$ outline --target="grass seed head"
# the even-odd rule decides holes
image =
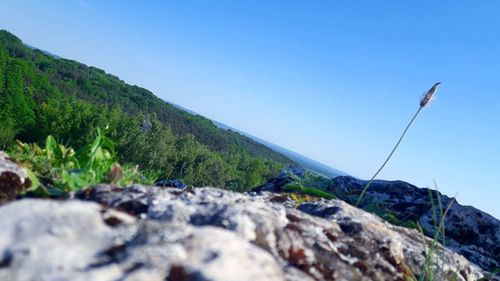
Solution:
[[[421,99],[420,102],[420,106],[423,107],[427,106],[432,100],[434,96],[437,89],[437,86],[441,84],[441,82],[438,82],[433,85]]]

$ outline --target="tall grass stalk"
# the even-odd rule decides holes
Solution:
[[[437,247],[439,243],[440,236],[442,236],[443,257],[444,255],[445,231],[445,219],[449,211],[455,200],[455,197],[452,197],[446,208],[443,213],[443,207],[441,202],[438,203],[440,217],[438,220],[437,215],[434,215],[434,219],[435,231],[433,239],[431,244],[428,250],[426,249],[425,244],[425,238],[424,233],[421,227],[419,227],[421,233],[423,238],[424,247],[425,255],[425,261],[421,269],[419,281],[430,280],[444,280],[444,259],[442,264],[437,273],[441,273],[441,279],[434,279],[432,267],[432,258]],[[433,192],[429,191],[431,202],[431,207],[435,210],[435,204],[432,198],[432,193]],[[436,196],[439,201],[442,201],[438,191],[436,189]]]
[[[421,98],[418,110],[417,111],[412,118],[404,130],[396,144],[386,159],[377,171],[370,180],[364,187],[356,203],[356,207],[361,203],[364,195],[373,182],[377,176],[382,170],[388,162],[402,141],[405,135],[412,124],[423,108],[429,104],[432,100],[438,86],[441,82],[437,82],[429,89],[425,95]]]
[[[429,190],[429,199],[431,204],[434,227],[434,236],[432,237],[432,241],[429,246],[426,243],[426,239],[424,231],[420,224],[418,224],[419,233],[420,232],[425,254],[424,261],[420,270],[418,279],[412,272],[405,280],[411,281],[424,281],[445,280],[444,263],[444,258],[445,254],[444,250],[445,246],[445,220],[451,207],[455,201],[456,195],[452,198],[451,198],[445,210],[443,207],[440,194],[437,189],[437,185],[435,184],[436,199],[438,200],[437,206],[438,210],[436,212],[436,204],[431,190]],[[442,260],[441,264],[436,264],[438,270],[434,270],[432,260],[435,255],[436,250],[440,242],[441,237],[441,244],[443,248],[441,256]],[[456,275],[451,277],[451,280],[456,280]],[[437,212],[439,210],[439,218]]]

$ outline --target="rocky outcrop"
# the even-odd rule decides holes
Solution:
[[[260,186],[256,187],[251,190],[254,192],[271,192],[278,193],[283,192],[285,191],[281,188],[288,184],[294,182],[294,179],[290,176],[286,174],[284,175],[280,175],[279,177],[273,178],[267,181],[267,182]]]
[[[365,212],[339,200],[324,200],[300,204],[297,209],[285,207],[291,205],[287,195],[264,192],[259,194],[255,193],[242,194],[211,188],[199,188],[185,192],[170,188],[162,189],[157,187],[133,186],[123,190],[109,185],[101,185],[75,195],[79,199],[96,201],[105,206],[112,207],[135,215],[143,221],[154,221],[163,225],[169,225],[169,231],[175,231],[175,227],[187,228],[216,227],[230,231],[249,243],[253,244],[271,254],[274,260],[280,267],[286,280],[402,280],[411,273],[418,275],[425,261],[424,246],[431,243],[430,239],[424,239],[418,231],[392,225],[371,214]],[[481,270],[468,262],[465,258],[439,246],[432,258],[434,271],[444,280],[477,280],[481,275]]]
[[[212,226],[196,227],[191,225],[170,223],[150,220],[137,220],[131,216],[107,209],[95,203],[76,201],[59,202],[47,200],[26,199],[17,201],[0,208],[0,220],[2,224],[0,231],[0,281],[89,280],[122,280],[126,281],[139,280],[157,281],[170,280],[284,280],[284,272],[272,255],[233,232]]]
[[[61,280],[250,280],[404,280],[412,275],[419,277],[426,262],[425,250],[433,243],[417,231],[392,225],[376,216],[338,200],[320,200],[298,204],[287,195],[265,192],[235,193],[214,188],[182,189],[135,185],[125,188],[112,185],[98,185],[73,195],[73,199],[64,201],[33,199],[22,199],[0,206],[0,281]],[[433,272],[436,280],[476,280],[483,276],[483,271],[463,257],[438,245],[427,268]]]
[[[492,271],[500,267],[500,221],[492,216],[473,207],[461,205],[454,201],[445,219],[446,243],[447,247],[463,255],[485,270]],[[434,222],[434,212],[439,215],[437,195],[436,191],[418,187],[402,181],[391,181],[375,180],[367,191],[365,198],[360,206],[361,208],[394,215],[398,220],[419,222],[426,234],[432,237],[435,229]],[[328,191],[348,202],[354,202],[367,182],[347,176],[333,178]],[[448,196],[438,193],[444,209],[450,204],[451,200]],[[435,201],[432,205],[431,197]]]
[[[434,237],[436,227],[434,214],[440,215],[438,196],[441,200],[441,205],[444,209],[451,203],[452,199],[436,191],[425,188],[420,188],[403,181],[391,181],[375,180],[367,191],[359,207],[370,212],[378,215],[394,224],[415,227],[419,223],[428,237]],[[446,247],[466,257],[486,271],[492,272],[500,267],[500,221],[492,216],[473,207],[460,205],[454,200],[445,219]],[[348,203],[355,204],[359,195],[367,182],[348,176],[340,176],[330,180],[330,182],[320,188]],[[256,192],[266,192],[281,193],[285,191],[283,187],[296,180],[289,172],[271,180],[266,183],[252,190]]]
[[[28,178],[26,170],[11,160],[6,153],[0,150],[0,204],[14,199],[17,195],[25,189],[31,186],[31,182]]]
[[[170,180],[168,179],[158,179],[160,180],[156,180],[154,184],[155,186],[166,187],[172,187],[182,189],[189,187],[181,180],[179,179]]]

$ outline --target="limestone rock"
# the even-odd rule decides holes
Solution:
[[[0,203],[12,200],[22,191],[26,188],[30,187],[31,183],[24,168],[18,165],[9,158],[8,158],[7,154],[0,150]]]
[[[190,192],[181,192],[175,189],[150,188],[133,186],[122,191],[110,190],[104,193],[102,185],[95,192],[101,195],[91,199],[109,206],[124,206],[124,202],[117,199],[134,194],[132,201],[140,200],[147,207],[147,213],[138,216],[170,225],[185,226],[182,228],[214,226],[232,231],[241,238],[269,252],[281,267],[287,280],[402,280],[411,273],[418,275],[425,261],[424,244],[429,245],[431,240],[423,237],[418,231],[392,225],[375,216],[339,200],[322,200],[312,203],[304,203],[296,209],[286,207],[281,204],[288,200],[276,200],[277,194],[267,192],[242,194],[211,188],[198,188]],[[432,257],[433,263],[432,269],[444,280],[476,280],[483,274],[481,270],[463,257],[438,245],[436,252]],[[138,195],[137,190],[142,190],[144,194]]]
[[[433,237],[435,232],[434,213],[439,214],[437,196],[436,191],[425,188],[420,188],[403,181],[393,181],[375,180],[365,194],[364,199],[359,207],[377,214],[395,224],[406,225],[414,225],[418,222],[429,237]],[[447,240],[446,247],[466,257],[486,271],[493,271],[500,267],[500,221],[492,216],[473,207],[461,205],[454,201],[445,220],[445,227]],[[348,176],[340,176],[330,180],[328,184],[322,188],[344,201],[352,204],[356,203],[359,195],[367,182]],[[256,192],[270,192],[279,193],[283,192],[282,187],[295,180],[286,174],[269,180],[270,181],[252,190]],[[448,196],[438,193],[444,209],[452,201]]]
[[[471,261],[487,271],[492,271],[500,267],[500,221],[492,216],[473,207],[461,205],[455,201],[452,205],[445,220],[447,247],[465,256]],[[434,235],[434,220],[433,215],[434,211],[439,214],[437,197],[434,190],[419,188],[403,181],[391,181],[375,180],[367,191],[365,199],[360,207],[369,209],[375,206],[382,212],[390,213],[399,219],[419,222],[425,232],[432,236]],[[347,176],[333,178],[329,191],[345,201],[350,201],[357,199],[356,195],[360,193],[366,182]],[[447,196],[440,194],[441,202],[445,209],[452,199]],[[429,195],[431,190],[434,203],[434,209]]]
[[[0,208],[0,220],[2,224],[0,231],[0,281],[87,280],[159,280],[284,280],[284,272],[271,254],[252,244],[230,231],[210,226],[199,227],[154,221],[137,220],[126,214],[104,208],[96,203],[76,201],[59,202],[48,200],[25,199],[8,204]]]

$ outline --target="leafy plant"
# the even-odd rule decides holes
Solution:
[[[394,214],[388,213],[384,213],[386,214],[381,215],[381,217],[390,223],[395,225],[402,226],[407,228],[418,229],[418,225],[416,222],[412,221],[407,221],[398,219]]]
[[[295,192],[301,194],[308,195],[325,198],[326,199],[335,199],[336,197],[329,193],[320,189],[314,188],[310,188],[302,186],[300,183],[293,182],[287,184],[282,187],[283,190],[287,192]]]
[[[293,194],[290,194],[290,199],[294,201],[296,203],[296,207],[304,203],[312,201],[317,200],[317,199],[308,195],[299,194],[295,193],[291,193]]]
[[[366,211],[374,214],[380,217],[390,223],[394,225],[402,226],[408,228],[418,229],[418,225],[415,221],[404,219],[406,218],[398,218],[389,208],[389,204],[379,201],[371,199],[371,200],[367,202],[365,201],[363,208]]]
[[[221,129],[208,119],[189,113],[161,100],[148,90],[127,84],[115,76],[106,73],[102,70],[73,61],[54,57],[26,47],[18,38],[4,30],[0,30],[0,150],[13,150],[16,146],[16,139],[26,143],[37,143],[45,149],[45,142],[49,135],[78,151],[95,140],[95,128],[108,127],[105,134],[116,142],[117,157],[124,168],[139,165],[140,170],[169,179],[181,179],[188,184],[196,186],[214,186],[239,191],[246,191],[265,182],[268,178],[276,176],[284,165],[292,164],[292,160],[234,131]],[[78,172],[82,167],[67,170],[65,178],[75,186],[79,186],[85,182],[105,174],[97,171],[95,175]],[[79,166],[84,164],[78,158]]]
[[[121,185],[125,185],[135,182],[152,183],[154,174],[143,174],[139,171],[137,166],[126,165],[122,167],[118,164],[113,142],[103,134],[101,130],[97,128],[97,133],[93,142],[76,151],[73,149],[57,142],[55,138],[51,136],[47,137],[44,149],[36,144],[28,144],[17,141],[17,149],[12,156],[25,165],[38,181],[39,185],[34,185],[33,189],[39,188],[38,192],[54,195],[59,195],[66,192],[78,190],[93,184],[102,183],[115,183]]]

